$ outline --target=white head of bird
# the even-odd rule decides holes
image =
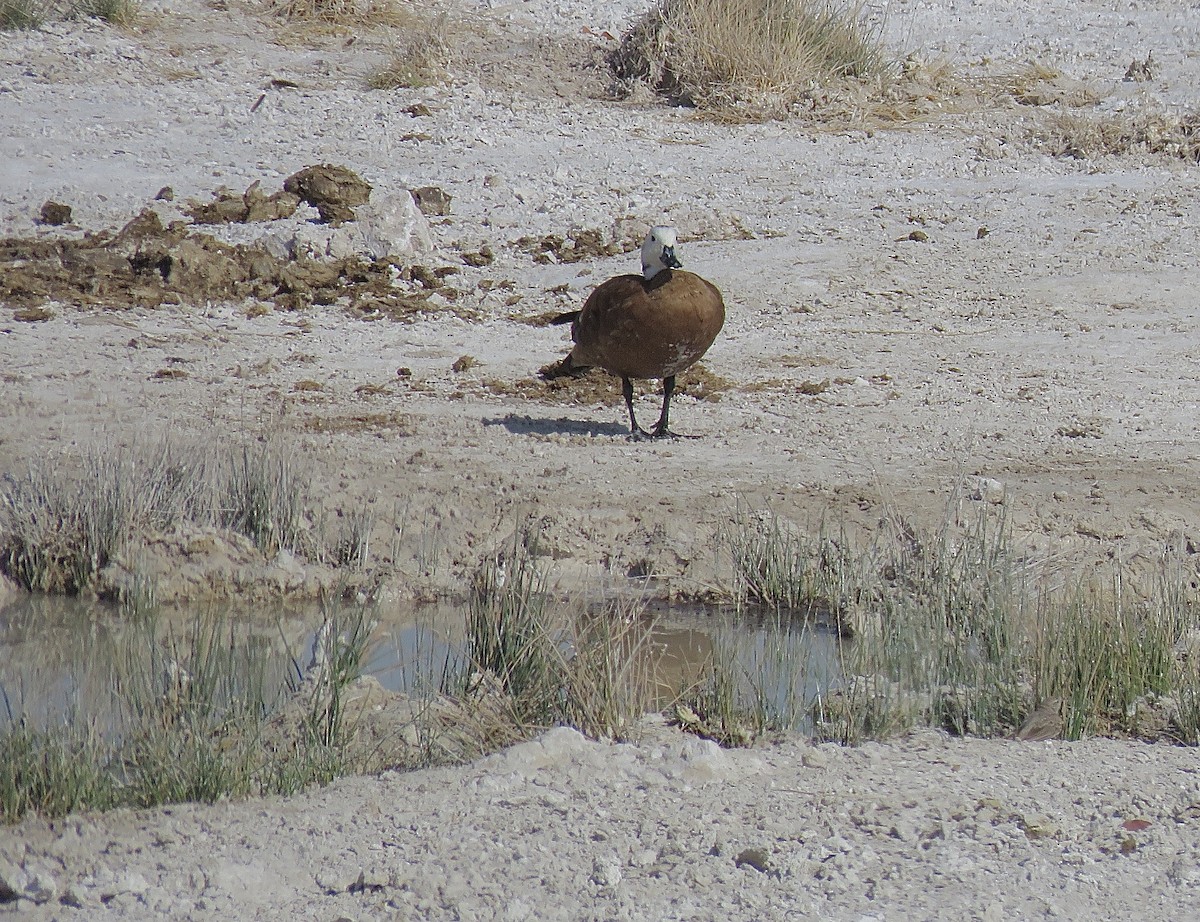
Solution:
[[[651,228],[641,247],[641,256],[644,280],[648,281],[652,279],[665,268],[677,269],[683,267],[674,253],[678,235],[674,227],[660,225]]]

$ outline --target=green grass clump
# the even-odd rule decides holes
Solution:
[[[304,516],[304,496],[294,467],[287,453],[266,442],[255,445],[246,444],[234,453],[222,479],[224,498],[218,509],[220,524],[249,537],[265,554],[272,554],[281,549],[301,550],[305,539]]]
[[[80,0],[68,5],[61,5],[38,0],[0,0],[0,31],[38,29],[49,19],[95,18],[121,28],[133,26],[140,15],[141,8],[137,0]]]
[[[135,23],[140,13],[140,7],[137,0],[79,0],[72,8],[72,14],[77,17],[94,18],[119,27],[129,27]]]
[[[78,593],[126,546],[136,529],[161,527],[186,512],[194,471],[170,450],[138,457],[119,451],[94,452],[53,467],[43,459],[32,463],[22,475],[6,474],[0,481],[0,570],[24,587],[35,591]]]
[[[641,82],[676,102],[712,110],[748,109],[779,115],[816,87],[846,79],[880,79],[892,70],[880,39],[878,25],[869,21],[867,5],[853,0],[845,3],[829,0],[664,0],[635,25],[609,58],[616,79],[628,83]]]
[[[310,668],[302,671],[273,645],[217,614],[197,614],[180,633],[160,628],[152,616],[127,627],[99,683],[109,695],[81,696],[68,714],[49,715],[39,723],[26,714],[17,714],[7,695],[7,721],[0,720],[0,822],[14,822],[30,812],[53,818],[84,809],[102,809],[292,793],[312,783],[324,784],[342,775],[379,768],[375,751],[359,741],[346,693],[360,675],[370,627],[362,610],[330,613],[321,632],[322,652]]]
[[[519,705],[524,718],[542,726],[551,722],[557,685],[557,668],[560,658],[556,645],[544,573],[537,565],[537,534],[518,531],[507,553],[487,561],[476,575],[468,610],[466,633],[466,654],[472,669],[494,677]]]
[[[105,809],[119,802],[116,783],[105,767],[106,746],[94,728],[62,725],[38,729],[25,719],[11,720],[7,729],[0,729],[0,823],[13,823],[31,812],[51,817],[62,816],[83,809]]]
[[[312,495],[308,470],[297,464],[288,449],[271,438],[223,447],[188,449],[168,442],[153,450],[94,449],[77,458],[33,459],[24,472],[0,476],[0,572],[32,591],[76,594],[92,589],[100,572],[116,559],[135,552],[148,538],[188,526],[222,528],[247,536],[267,557],[284,550],[341,567],[366,567],[375,517],[366,509],[349,509],[335,532],[326,528],[327,517]]]
[[[621,738],[634,721],[653,708],[660,692],[656,680],[652,622],[634,603],[613,603],[593,612],[554,600],[546,590],[545,573],[538,563],[538,536],[535,528],[521,527],[504,553],[484,564],[477,575],[467,617],[464,672],[450,677],[442,690],[460,697],[491,687],[507,698],[507,711],[524,733],[559,724],[569,724],[592,736]]]
[[[0,31],[7,31],[30,30],[40,28],[47,18],[47,10],[45,4],[39,0],[0,0]]]
[[[841,683],[823,690],[809,706],[815,736],[849,742],[888,736],[915,726],[936,726],[957,734],[992,736],[1016,733],[1033,710],[1046,701],[1060,702],[1059,717],[1043,715],[1041,732],[1072,739],[1095,733],[1169,736],[1194,742],[1200,734],[1196,662],[1180,654],[1180,646],[1200,628],[1200,616],[1181,567],[1165,552],[1150,590],[1128,586],[1120,566],[1067,585],[1056,584],[1017,552],[1006,518],[985,509],[970,523],[949,520],[933,534],[920,531],[896,516],[883,523],[867,545],[852,546],[845,537],[806,539],[773,516],[741,517],[728,536],[740,598],[803,614],[832,611],[836,624],[853,637],[840,644]],[[759,699],[742,695],[745,722],[754,727],[789,725]]]

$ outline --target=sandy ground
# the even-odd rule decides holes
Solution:
[[[384,195],[432,184],[451,195],[450,211],[418,228],[413,264],[456,270],[416,319],[363,321],[335,303],[289,313],[228,301],[111,311],[52,302],[43,321],[0,310],[0,466],[70,458],[89,445],[144,445],[165,434],[207,442],[269,431],[295,448],[331,509],[384,509],[375,545],[392,594],[455,592],[524,515],[539,519],[561,585],[596,587],[650,574],[656,595],[701,595],[727,581],[713,538],[738,505],[771,508],[804,528],[827,518],[869,531],[889,514],[927,527],[1003,506],[1025,553],[1071,567],[1111,558],[1133,566],[1191,541],[1196,524],[1194,281],[1200,231],[1200,173],[1193,161],[1144,151],[1060,157],[1063,117],[1127,120],[1185,111],[1200,91],[1200,10],[1172,2],[1078,3],[1063,11],[1030,1],[890,3],[886,36],[898,53],[917,52],[919,80],[946,64],[955,79],[912,94],[925,116],[891,129],[852,118],[725,125],[643,99],[612,101],[599,59],[642,6],[554,1],[454,7],[450,84],[381,93],[363,87],[402,36],[288,28],[247,4],[152,3],[136,31],[76,22],[7,37],[0,54],[0,235],[33,239],[120,228],[170,185],[176,201],[154,205],[168,218],[221,187],[274,191],[298,168],[322,162],[349,166]],[[1196,897],[1194,753],[1120,742],[1019,745],[922,736],[849,752],[790,741],[748,752],[721,752],[654,727],[637,747],[587,743],[566,732],[460,769],[343,782],[293,800],[29,823],[3,834],[4,878],[29,898],[3,905],[27,918],[799,918],[1183,918]],[[712,399],[678,396],[672,424],[695,439],[633,445],[615,388],[563,396],[536,382],[536,370],[566,352],[565,331],[530,321],[577,306],[599,279],[636,268],[636,253],[537,262],[524,239],[593,231],[622,248],[660,220],[680,228],[682,260],[725,291],[729,321],[705,361]],[[36,223],[46,200],[72,205],[74,230]],[[1018,99],[1033,64],[1061,72]],[[1151,55],[1152,80],[1123,80],[1131,63]],[[232,225],[220,231],[233,243],[260,231]],[[647,422],[658,412],[655,393],[637,403]]]

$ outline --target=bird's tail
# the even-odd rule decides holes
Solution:
[[[570,353],[562,361],[543,367],[539,372],[539,376],[544,380],[551,380],[564,377],[579,377],[585,374],[590,370],[590,366],[577,365],[573,361]],[[574,322],[580,316],[580,311],[576,310],[558,315],[549,321],[551,325],[562,325]]]

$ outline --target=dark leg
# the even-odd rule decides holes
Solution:
[[[633,404],[633,387],[632,383],[628,377],[622,377],[622,390],[628,411],[631,429],[631,438],[634,440],[639,440],[650,435],[640,428],[636,420]]]
[[[674,374],[663,379],[663,402],[660,417],[653,431],[653,437],[677,437],[669,428],[669,404],[675,388],[676,379]]]

